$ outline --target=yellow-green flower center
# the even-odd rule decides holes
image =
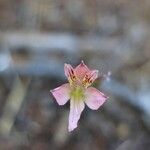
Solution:
[[[79,86],[74,86],[76,87],[73,87],[70,94],[71,98],[77,101],[83,100],[85,96],[84,93],[84,88]]]

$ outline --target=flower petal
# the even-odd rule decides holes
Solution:
[[[84,102],[81,100],[80,101],[78,100],[71,99],[70,102],[70,110],[69,119],[69,123],[68,128],[69,132],[73,130],[77,127],[78,121],[80,118],[82,112],[85,106]]]
[[[84,78],[83,79],[83,84],[86,88],[87,87],[93,83],[98,76],[98,70],[92,70],[88,72],[87,72]]]
[[[103,106],[103,104],[106,100],[108,97],[106,96],[98,90],[97,89],[93,87],[89,87],[86,91],[86,97],[85,102],[90,109],[97,110],[102,104]]]
[[[65,74],[69,81],[74,81],[76,78],[75,73],[73,67],[69,64],[65,64],[64,67]]]
[[[70,98],[70,87],[69,83],[65,83],[67,84],[64,84],[50,91],[55,98],[56,100],[59,105],[64,105]]]
[[[81,61],[81,63],[74,69],[77,77],[80,79],[83,79],[86,73],[90,71],[88,67],[85,65],[83,61]]]

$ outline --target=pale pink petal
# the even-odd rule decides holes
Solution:
[[[88,67],[85,65],[83,61],[81,61],[81,62],[74,70],[76,74],[76,75],[79,79],[83,79],[86,73],[90,71]]]
[[[87,87],[93,83],[98,76],[98,70],[92,70],[88,72],[87,72],[84,77],[83,80],[83,82],[82,82],[85,87]]]
[[[86,74],[88,79],[93,83],[95,80],[96,78],[97,80],[98,74],[98,70],[92,70],[90,71]]]
[[[74,81],[76,77],[75,78],[75,73],[73,67],[69,64],[65,64],[64,67],[65,74],[68,79]]]
[[[97,110],[102,104],[103,106],[103,104],[106,100],[108,97],[106,96],[98,90],[97,89],[93,87],[89,87],[89,89],[88,87],[85,94],[86,94],[85,102],[89,108],[94,109],[92,110]]]
[[[59,105],[64,105],[70,98],[70,87],[69,83],[65,83],[67,84],[64,84],[50,91],[55,98],[56,100]]]
[[[71,99],[70,102],[70,110],[69,119],[69,123],[68,128],[69,132],[75,129],[76,128],[82,112],[85,106],[84,102],[81,100],[75,100]]]

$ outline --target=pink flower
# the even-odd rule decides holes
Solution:
[[[64,67],[65,75],[67,76],[69,83],[64,84],[52,90],[51,91],[56,100],[59,105],[64,105],[70,98],[70,108],[69,121],[68,130],[71,131],[75,129],[76,128],[82,112],[85,106],[85,104],[91,109],[96,110],[103,104],[108,97],[106,96],[101,92],[95,88],[90,86],[95,80],[98,76],[98,70],[91,70],[85,65],[83,61],[81,61],[81,62],[78,66],[74,68],[69,64],[65,64]]]

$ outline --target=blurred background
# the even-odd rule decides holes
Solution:
[[[150,0],[55,0],[0,0],[0,150],[148,150],[150,147],[150,50]],[[69,134],[67,130],[69,110],[69,103],[61,108],[48,91],[68,81],[64,75],[64,63],[69,63],[75,66],[82,60],[91,67],[100,71],[100,77],[96,84],[97,88],[110,97],[108,101],[97,111],[93,111],[86,107],[80,119],[78,128]],[[113,72],[109,80],[101,80],[102,75],[109,71]]]

